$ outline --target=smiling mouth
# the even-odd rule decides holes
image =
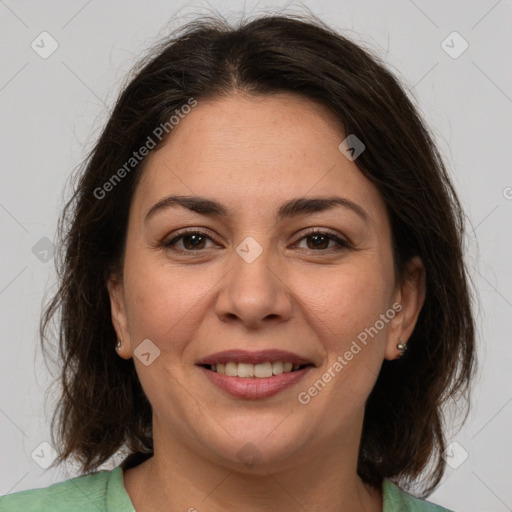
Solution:
[[[311,364],[305,364],[301,365],[282,361],[265,362],[257,364],[245,363],[239,363],[231,361],[226,363],[208,364],[199,365],[213,372],[232,377],[251,378],[255,379],[268,378],[286,373],[292,373],[313,365]]]

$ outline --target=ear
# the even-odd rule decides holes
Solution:
[[[403,277],[397,285],[394,304],[400,304],[401,308],[390,323],[390,328],[388,332],[388,339],[385,354],[385,358],[389,360],[397,359],[402,354],[397,346],[400,341],[407,342],[413,331],[425,300],[425,271],[423,263],[419,257],[414,257],[407,263]]]
[[[124,298],[124,288],[122,278],[114,275],[113,275],[108,279],[107,286],[110,299],[112,323],[117,335],[117,339],[121,341],[121,348],[115,351],[123,358],[128,359],[132,357],[131,343],[129,333],[127,316]]]

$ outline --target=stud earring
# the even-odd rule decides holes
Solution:
[[[397,347],[401,352],[400,357],[404,354],[408,347],[408,344],[400,339],[399,340],[399,344],[398,342]]]
[[[121,349],[122,345],[122,341],[123,340],[119,339],[117,341],[116,347],[115,347],[118,352]]]

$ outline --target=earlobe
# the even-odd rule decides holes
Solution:
[[[401,304],[401,309],[394,318],[392,327],[389,332],[388,340],[385,353],[385,359],[392,360],[402,357],[409,346],[408,341],[413,332],[425,300],[426,293],[425,278],[425,271],[423,263],[419,257],[414,257],[408,263],[404,271],[404,275],[400,282],[397,301]]]
[[[117,335],[117,340],[115,348],[116,352],[123,358],[128,359],[132,356],[131,351],[131,347],[128,329],[128,325],[124,301],[123,286],[122,282],[119,278],[111,277],[107,283],[107,288],[109,293],[110,301],[112,323]]]

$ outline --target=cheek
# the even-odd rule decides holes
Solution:
[[[393,286],[390,273],[386,274],[377,262],[366,265],[354,265],[332,269],[327,269],[325,273],[316,273],[314,277],[305,275],[297,276],[296,292],[303,304],[305,316],[310,312],[310,321],[314,321],[321,330],[327,337],[329,344],[342,347],[347,339],[355,337],[366,328],[372,326],[386,310],[390,307],[389,300],[392,294]]]
[[[394,316],[394,310],[389,314],[393,285],[393,273],[385,270],[375,259],[372,264],[340,268],[326,276],[317,276],[314,289],[307,278],[302,282],[303,296],[307,298],[304,310],[315,313],[309,316],[309,322],[314,324],[313,328],[322,344],[327,359],[323,368],[324,374],[325,392],[322,383],[312,390],[312,397],[317,392],[323,396],[318,403],[326,403],[342,401],[349,407],[357,408],[364,402],[374,385],[384,358],[389,322]]]
[[[208,270],[206,266],[190,265],[188,268],[172,265],[157,253],[132,250],[125,262],[125,295],[127,299],[127,311],[128,325],[134,347],[144,339],[149,338],[163,351],[181,352],[193,331],[201,322],[201,318],[209,299],[209,292],[222,277],[222,274]]]
[[[331,412],[332,421],[323,427],[335,437],[363,410],[368,397],[376,382],[384,356],[388,324],[382,321],[380,315],[385,314],[388,308],[391,288],[390,279],[383,278],[382,270],[375,260],[372,265],[359,265],[353,268],[339,268],[337,272],[316,280],[315,289],[305,287],[307,280],[303,281],[304,292],[308,294],[308,308],[315,313],[309,321],[315,321],[314,331],[318,335],[325,354],[325,361],[316,377],[298,390],[297,398],[302,406],[311,407],[312,414],[325,414],[326,409]],[[373,330],[377,321],[382,329]]]

